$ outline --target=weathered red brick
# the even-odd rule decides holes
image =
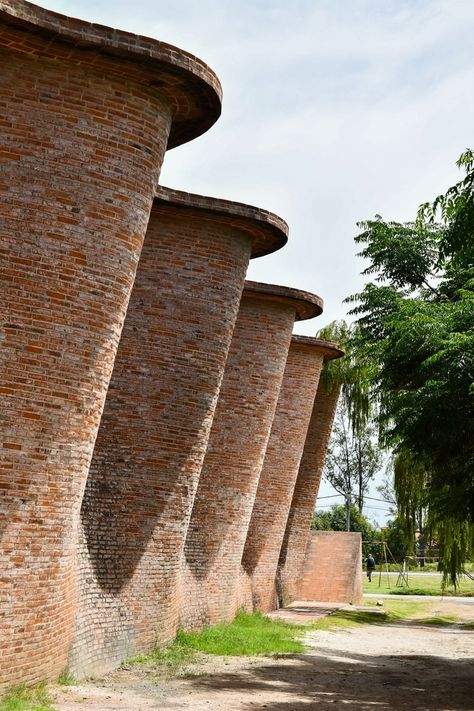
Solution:
[[[327,349],[325,343],[318,339],[302,336],[293,336],[289,351],[275,414],[262,468],[242,559],[241,583],[244,592],[251,588],[253,607],[265,612],[277,608],[275,580],[279,556],[301,458],[318,385],[320,372]],[[247,575],[251,580],[245,581]]]
[[[128,657],[170,640],[177,632],[179,604],[178,589],[179,567],[189,518],[244,283],[249,258],[281,247],[286,241],[286,225],[278,217],[252,207],[160,188],[159,197],[155,200],[98,435],[82,508],[82,530],[79,554],[80,576],[80,601],[70,667],[75,674],[106,672]]]
[[[317,391],[292,500],[279,560],[277,575],[277,586],[280,605],[285,605],[297,598],[298,581],[302,572],[313,512],[316,500],[339,395],[339,385],[327,391],[324,383],[320,381]],[[324,360],[341,357],[343,353],[334,343],[326,342],[327,349]]]
[[[362,538],[360,533],[327,531],[311,531],[308,537],[304,561],[296,591],[296,599],[304,601],[334,602],[356,604],[361,604],[363,600],[362,569]]]
[[[195,58],[161,43],[67,18],[19,0],[0,0],[0,113],[1,117],[0,190],[1,199],[0,248],[1,329],[0,380],[4,389],[0,410],[2,446],[0,480],[8,485],[2,491],[0,568],[2,572],[2,661],[9,674],[0,676],[0,687],[57,675],[66,666],[75,596],[74,553],[81,500],[108,384],[165,150],[202,133],[220,114],[220,87],[213,73]],[[35,605],[41,609],[44,624],[35,626]],[[19,556],[13,565],[6,549]],[[105,119],[96,121],[98,111]]]
[[[186,541],[183,564],[180,623],[186,628],[196,627],[231,619],[236,612],[237,604],[239,570],[249,522],[282,380],[295,319],[310,318],[321,313],[322,305],[319,297],[293,289],[247,282],[234,332],[206,454],[202,468]]]

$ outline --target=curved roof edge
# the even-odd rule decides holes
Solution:
[[[148,37],[69,17],[22,0],[0,0],[0,23],[20,29],[28,35],[34,34],[44,36],[47,40],[68,45],[76,52],[93,50],[105,57],[124,60],[135,64],[143,75],[139,80],[146,85],[156,87],[171,101],[174,117],[167,148],[173,148],[197,137],[209,129],[221,114],[222,87],[216,74],[202,61],[193,55],[172,45]],[[50,44],[43,48],[25,40],[25,52],[31,55],[55,56]],[[21,51],[21,45],[15,43],[15,50]],[[57,58],[65,57],[63,52]]]
[[[324,361],[340,358],[345,355],[345,353],[336,342],[326,340],[313,337],[293,334],[291,343],[297,345],[304,345],[316,348],[324,354]]]
[[[289,287],[251,281],[245,280],[244,295],[258,294],[259,296],[283,303],[285,302],[292,305],[296,311],[296,321],[309,319],[320,315],[323,310],[323,302],[322,298],[315,294]]]
[[[155,206],[159,207],[168,206],[174,209],[180,209],[204,213],[214,219],[218,219],[251,235],[253,239],[251,258],[259,257],[276,251],[284,246],[288,239],[288,225],[282,218],[266,210],[242,203],[223,199],[195,194],[160,186],[157,191],[155,199]]]

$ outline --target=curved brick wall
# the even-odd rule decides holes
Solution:
[[[0,286],[3,301],[0,317],[1,428],[0,593],[0,687],[55,676],[65,667],[70,642],[74,599],[73,554],[83,488],[160,169],[170,132],[178,143],[199,134],[219,116],[220,89],[216,78],[202,63],[159,43],[63,17],[18,0],[0,0],[0,94],[2,147],[0,153]],[[172,88],[181,79],[180,90]]]
[[[247,281],[230,349],[207,450],[203,465],[186,540],[182,579],[180,624],[186,628],[197,627],[231,619],[236,612],[239,569],[250,517],[283,375],[295,318],[310,318],[322,312],[319,297],[292,289]]]
[[[279,556],[294,489],[326,349],[319,339],[301,336],[293,336],[290,347],[269,440],[261,473],[242,560],[243,589],[248,591],[249,583],[244,577],[249,576],[254,607],[264,612],[277,608],[275,579]]]
[[[331,432],[339,395],[339,387],[334,387],[327,393],[322,383],[318,387],[294,491],[279,560],[277,575],[278,596],[280,605],[285,605],[298,597],[298,583],[303,567],[313,511],[317,496],[327,448]],[[341,357],[343,353],[336,345],[326,341],[328,349],[324,360]]]
[[[244,283],[249,257],[280,247],[286,242],[286,224],[274,215],[246,206],[160,188],[159,195],[155,200],[98,435],[82,508],[83,530],[79,553],[81,598],[77,618],[76,637],[69,665],[75,674],[104,672],[130,656],[173,638],[178,624],[178,574],[187,526]]]

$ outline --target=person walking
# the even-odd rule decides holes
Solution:
[[[368,581],[371,582],[372,573],[375,571],[375,560],[371,553],[370,552],[367,558],[366,562],[366,566]]]

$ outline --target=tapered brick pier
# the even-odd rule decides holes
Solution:
[[[250,585],[253,607],[265,612],[277,608],[275,580],[279,556],[296,480],[318,385],[320,372],[325,358],[333,352],[321,339],[302,336],[293,336],[291,342],[270,436],[260,477],[242,561],[243,566],[241,584],[244,591]]]
[[[208,446],[201,473],[186,541],[181,593],[181,625],[190,628],[232,619],[237,607],[239,570],[249,522],[285,367],[294,321],[318,316],[323,311],[320,297],[290,288],[247,282],[245,288],[227,362]]]
[[[105,671],[131,655],[172,639],[177,631],[179,606],[178,589],[179,569],[187,527],[242,292],[249,258],[273,251],[286,243],[287,225],[275,215],[244,205],[161,188],[155,200],[97,440],[82,508],[82,536],[79,553],[81,598],[77,618],[76,638],[69,664],[75,674]]]
[[[65,17],[19,0],[0,0],[0,290],[1,294],[0,327],[0,538],[0,687],[57,676],[65,668],[71,638],[75,596],[73,558],[82,496],[100,418],[165,150],[196,137],[214,123],[220,112],[220,83],[208,67],[193,56],[163,43]]]
[[[328,444],[331,433],[339,395],[339,386],[335,386],[327,390],[325,384],[320,380],[310,421],[292,500],[279,560],[277,576],[277,585],[279,604],[284,605],[298,598],[298,587],[304,564],[307,545],[309,540],[311,520],[318,492]],[[333,343],[326,342],[325,360],[342,357],[343,351]]]

